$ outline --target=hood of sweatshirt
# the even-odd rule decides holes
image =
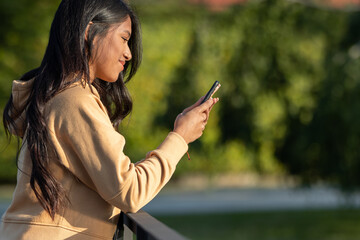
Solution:
[[[23,137],[26,129],[25,128],[24,123],[26,116],[26,111],[27,101],[30,95],[32,88],[34,80],[32,79],[27,81],[18,80],[14,80],[12,84],[12,91],[13,103],[14,109],[16,113],[20,113],[18,117],[14,119],[14,125],[11,125],[9,129],[11,133],[17,136],[22,137]]]

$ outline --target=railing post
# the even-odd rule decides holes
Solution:
[[[136,239],[141,240],[169,240],[167,239],[176,240],[186,240],[186,238],[167,226],[156,219],[144,211],[141,210],[137,213],[121,213],[119,219],[116,231],[113,240],[128,240],[133,239],[134,234],[136,235]]]
[[[125,224],[124,223],[124,213],[121,213],[119,217],[119,221],[118,222],[116,231],[114,235],[113,240],[133,240],[133,233],[129,227]]]

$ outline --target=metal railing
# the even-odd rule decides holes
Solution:
[[[133,239],[135,234],[137,240],[185,240],[186,238],[153,217],[146,212],[142,210],[136,213],[121,213],[120,216],[116,232],[113,240],[128,240]]]

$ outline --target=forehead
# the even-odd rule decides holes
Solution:
[[[128,16],[124,22],[117,24],[115,26],[116,31],[122,32],[126,32],[130,34],[131,36],[131,26],[132,28],[131,18]]]

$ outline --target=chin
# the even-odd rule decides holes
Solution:
[[[105,78],[101,80],[111,83],[116,82],[118,79],[118,77],[115,78],[116,77],[111,78]]]
[[[113,82],[117,82],[118,78],[114,79],[113,79],[107,82],[115,83]]]

